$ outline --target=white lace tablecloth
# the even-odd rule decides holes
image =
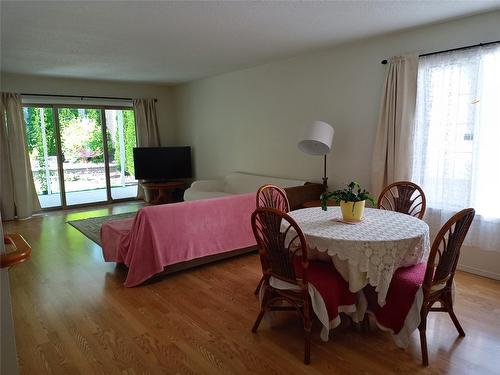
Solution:
[[[385,300],[393,274],[398,268],[413,265],[427,260],[430,247],[429,232],[429,227],[424,221],[408,215],[385,210],[366,208],[364,220],[356,224],[348,224],[337,221],[341,216],[340,207],[328,207],[327,212],[316,206],[288,213],[300,226],[306,238],[310,251],[309,257],[318,258],[330,257],[339,272],[349,284],[351,292],[358,292],[369,283],[374,286],[378,294],[378,301],[381,306],[385,305]]]

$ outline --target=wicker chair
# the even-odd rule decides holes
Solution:
[[[460,248],[472,222],[476,211],[470,207],[457,213],[445,223],[437,235],[432,245],[426,267],[421,264],[400,269],[395,273],[389,287],[388,296],[392,295],[397,296],[407,292],[415,280],[421,280],[423,295],[423,302],[420,312],[421,320],[418,328],[420,333],[423,366],[428,366],[428,355],[426,335],[426,325],[428,313],[432,311],[447,312],[450,316],[460,336],[466,336],[454,312],[452,295],[453,281],[456,268],[460,254]],[[395,309],[399,301],[388,298],[383,308],[369,306],[369,310],[373,311],[377,320],[382,321],[391,316],[391,309]],[[431,307],[437,302],[441,302],[441,307]],[[414,272],[414,276],[408,276],[413,272],[406,272],[411,268]]]
[[[257,208],[261,207],[274,208],[286,213],[290,212],[290,205],[285,190],[277,186],[268,184],[260,187],[257,192],[256,197],[256,206]],[[261,278],[254,292],[255,296],[258,294],[264,280],[264,278]]]
[[[298,311],[302,317],[305,335],[305,349],[304,360],[305,364],[310,364],[310,337],[312,322],[312,305],[309,287],[309,282],[319,292],[327,308],[330,321],[338,316],[340,306],[355,305],[356,298],[354,293],[350,292],[348,284],[335,269],[333,264],[319,261],[308,261],[308,247],[301,229],[289,215],[274,208],[257,208],[251,219],[252,227],[259,249],[264,279],[262,290],[261,310],[252,329],[255,334],[263,316],[266,311]],[[287,305],[277,304],[284,301]]]
[[[266,311],[298,311],[302,317],[305,336],[305,346],[304,363],[310,364],[310,337],[312,322],[311,312],[312,306],[308,290],[308,281],[307,274],[309,263],[307,257],[308,247],[301,229],[291,217],[277,209],[271,208],[257,208],[251,217],[252,227],[258,246],[264,275],[263,288],[263,296],[261,304],[261,310],[251,331],[256,332]],[[298,286],[295,290],[285,290],[274,288],[270,285],[270,277]],[[294,265],[296,261],[295,256],[298,251],[300,253],[301,279],[297,278]],[[291,228],[296,232],[296,236],[286,244],[286,237]],[[281,231],[281,224],[283,220],[288,226],[285,231]],[[289,306],[283,306],[276,303],[282,301],[288,302]]]
[[[426,199],[423,190],[415,183],[408,181],[398,181],[387,186],[380,195],[377,204],[377,208],[381,209],[394,211],[404,213],[422,219],[425,213],[426,205]]]
[[[421,341],[422,361],[424,366],[428,366],[428,355],[426,335],[426,324],[427,316],[430,311],[447,312],[450,316],[460,336],[465,336],[465,333],[456,316],[453,309],[452,289],[454,276],[460,254],[460,250],[465,237],[469,229],[475,215],[475,211],[472,207],[461,211],[456,214],[445,223],[436,237],[433,243],[427,263],[427,267],[423,283],[424,300],[421,312],[421,322],[419,328]],[[439,301],[443,307],[432,308],[433,304]]]
[[[275,208],[281,211],[286,213],[290,211],[290,205],[285,190],[277,186],[273,185],[262,185],[258,190],[256,196],[256,207],[260,207]]]

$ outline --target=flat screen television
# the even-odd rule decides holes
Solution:
[[[163,181],[192,178],[191,149],[189,146],[183,146],[181,147],[137,147],[133,149],[134,164],[135,170],[135,178],[140,180]]]

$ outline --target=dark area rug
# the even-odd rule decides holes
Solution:
[[[101,246],[100,237],[100,229],[102,224],[109,221],[127,219],[135,216],[137,212],[127,212],[129,213],[124,213],[112,215],[90,218],[78,220],[68,221],[67,223],[71,225],[97,244]]]

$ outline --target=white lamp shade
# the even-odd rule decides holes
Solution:
[[[320,121],[316,121],[308,126],[304,138],[298,144],[299,149],[304,152],[308,154],[315,155],[324,155],[330,152],[334,134],[334,130],[332,126],[324,122]]]

